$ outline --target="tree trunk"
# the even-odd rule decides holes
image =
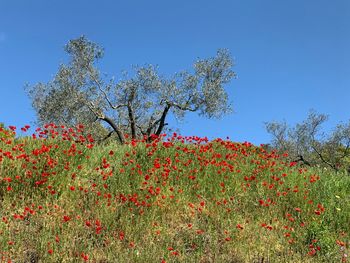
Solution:
[[[102,118],[101,119],[109,124],[117,134],[118,138],[120,142],[120,143],[124,144],[125,142],[125,138],[122,132],[114,122],[113,120],[108,117],[105,116]]]
[[[128,115],[130,123],[131,133],[132,139],[136,139],[136,126],[134,114],[130,101],[127,106],[128,111]]]
[[[165,125],[165,120],[168,113],[171,107],[171,105],[167,104],[163,111],[162,115],[159,121],[159,125],[157,130],[155,134],[158,136],[160,135]]]

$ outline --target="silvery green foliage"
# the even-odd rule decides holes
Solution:
[[[53,80],[47,83],[39,83],[27,88],[40,123],[53,122],[70,126],[79,123],[85,124],[93,131],[98,129],[100,134],[109,130],[116,133],[121,143],[125,141],[124,134],[129,134],[133,138],[144,136],[149,138],[151,134],[161,134],[167,126],[166,119],[170,112],[179,119],[184,117],[186,112],[190,111],[198,113],[209,118],[218,118],[227,113],[231,110],[224,86],[236,75],[232,70],[233,63],[228,51],[223,49],[218,51],[216,57],[195,61],[193,72],[183,71],[167,78],[160,75],[156,66],[148,65],[134,68],[134,73],[131,77],[127,72],[123,74],[121,79],[116,83],[113,79],[106,81],[97,68],[97,61],[103,57],[103,49],[83,36],[79,38],[69,41],[65,48],[70,58],[69,63],[61,65]]]
[[[286,122],[272,122],[264,124],[266,125],[267,132],[271,134],[272,136],[272,141],[270,146],[274,147],[277,149],[281,152],[285,152],[290,149],[292,148],[287,138],[288,136],[288,127],[286,123]]]
[[[74,126],[79,123],[85,124],[87,128],[86,132],[89,132],[96,136],[106,132],[100,123],[96,122],[96,116],[92,114],[88,106],[88,102],[92,102],[96,103],[103,102],[97,91],[96,87],[91,83],[90,74],[92,73],[96,75],[97,73],[93,66],[93,62],[97,59],[101,57],[102,51],[93,44],[88,42],[82,37],[75,41],[71,41],[66,47],[66,51],[71,54],[71,63],[68,65],[60,65],[59,69],[53,80],[47,83],[39,83],[31,87],[29,86],[26,87],[29,95],[32,100],[32,104],[37,114],[39,124],[50,123],[51,122],[68,126]]]
[[[326,166],[338,171],[342,167],[349,165],[345,160],[350,157],[350,121],[346,124],[340,124],[329,134],[322,133],[322,126],[329,117],[326,115],[317,113],[311,110],[307,118],[307,119],[302,122],[295,125],[294,127],[290,127],[284,122],[279,123],[275,122],[266,123],[266,129],[272,136],[272,146],[281,153],[288,152],[291,161],[300,161],[308,165],[317,165]]]

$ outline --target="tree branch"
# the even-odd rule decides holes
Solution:
[[[136,124],[135,120],[134,111],[132,105],[133,100],[134,102],[135,94],[135,89],[132,89],[132,90],[128,98],[127,106],[128,112],[128,116],[129,118],[131,131],[132,139],[136,139]]]
[[[304,157],[301,155],[296,156],[299,158],[296,159],[292,161],[295,162],[301,162],[306,165],[309,166],[311,166],[310,161],[309,163],[306,159],[305,161]]]
[[[336,171],[338,171],[338,169],[335,165],[331,163],[326,160],[325,159],[324,157],[317,149],[312,143],[311,146],[312,148],[320,158],[322,162],[323,162],[329,166]]]
[[[345,158],[345,156],[346,158],[350,149],[350,139],[347,144],[343,154],[340,158],[341,159]]]
[[[101,84],[96,78],[89,68],[88,70],[90,74],[90,76],[97,86],[100,91],[104,96],[104,97],[109,105],[112,109],[119,109],[119,108],[127,106],[126,104],[113,105],[107,94],[103,88]]]
[[[199,108],[199,106],[195,106],[197,107],[192,108],[188,106],[186,106],[180,105],[174,102],[169,102],[170,105],[175,107],[181,110],[185,111],[189,111],[194,112],[198,110]]]
[[[99,142],[103,142],[112,136],[112,134],[116,131],[113,130],[111,131],[103,138],[99,140]]]
[[[167,104],[164,109],[162,114],[160,118],[157,122],[159,121],[159,125],[157,130],[155,134],[158,136],[160,135],[165,125],[165,120],[167,115],[169,111],[172,106],[171,104]]]
[[[91,112],[92,111],[94,113],[97,118],[97,119],[102,120],[109,124],[117,134],[119,139],[120,143],[124,144],[125,142],[125,138],[122,132],[114,122],[112,119],[106,116],[102,113],[97,111],[95,105],[90,101],[87,105]]]
[[[125,138],[122,132],[117,126],[114,122],[113,120],[106,116],[103,116],[105,117],[100,120],[102,120],[109,124],[117,134],[118,136],[119,141],[123,144],[125,143]]]

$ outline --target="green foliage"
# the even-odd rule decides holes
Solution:
[[[199,60],[194,63],[193,72],[183,71],[169,78],[162,77],[154,65],[148,65],[141,67],[135,67],[135,74],[130,77],[125,73],[121,81],[116,83],[113,79],[106,81],[97,68],[97,61],[103,57],[103,49],[83,36],[76,39],[70,40],[65,49],[70,59],[68,64],[62,64],[53,80],[47,83],[39,83],[33,86],[28,86],[27,90],[37,114],[40,124],[52,122],[72,127],[79,123],[83,123],[90,129],[89,131],[102,138],[110,131],[115,132],[120,142],[125,142],[125,134],[129,134],[133,139],[145,137],[150,138],[151,134],[160,135],[167,126],[166,119],[169,113],[178,118],[183,118],[188,111],[196,112],[209,118],[219,118],[231,110],[226,91],[223,87],[236,75],[231,69],[233,65],[229,52],[224,49],[218,50],[215,57]]]
[[[330,134],[326,135],[322,130],[322,124],[329,118],[323,114],[319,114],[314,111],[310,111],[308,118],[301,123],[296,124],[294,127],[290,127],[284,122],[281,123],[275,122],[266,123],[266,130],[273,136],[272,145],[280,154],[288,152],[290,161],[294,161],[301,162],[306,165],[316,165],[330,168],[336,171],[343,170],[347,170],[350,168],[348,160],[350,156],[350,121],[346,124],[339,124]]]

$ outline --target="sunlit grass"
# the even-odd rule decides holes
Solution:
[[[79,129],[58,133],[56,126],[52,125],[37,133],[37,140],[30,137],[14,139],[8,131],[2,130],[0,145],[0,210],[1,214],[0,231],[0,255],[5,262],[173,262],[344,262],[349,249],[350,183],[349,176],[316,169],[307,170],[292,163],[285,163],[282,157],[250,144],[219,140],[211,141],[195,137],[184,138],[177,136],[152,142],[132,142],[123,146],[112,143],[102,146],[93,145],[92,139],[80,136]]]

